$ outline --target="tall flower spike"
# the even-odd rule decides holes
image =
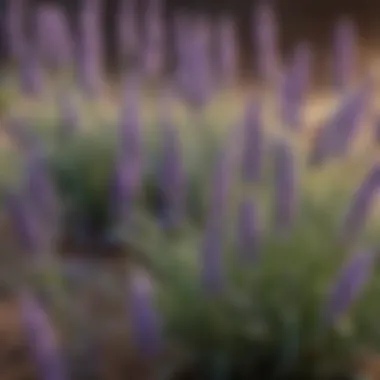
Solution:
[[[66,66],[71,60],[73,52],[73,47],[68,22],[63,8],[56,5],[40,5],[36,11],[37,41],[39,54],[43,61],[51,67],[54,68],[60,68]]]
[[[59,202],[47,163],[43,152],[36,150],[38,151],[31,152],[27,157],[24,182],[25,180],[25,189],[27,198],[31,206],[38,216],[46,229],[52,228],[57,225],[59,218]]]
[[[220,69],[220,80],[227,84],[231,84],[236,74],[238,61],[237,53],[236,26],[233,19],[230,17],[223,17],[218,24],[217,33],[217,59],[216,64]]]
[[[9,49],[11,57],[16,60],[20,59],[22,57],[25,45],[24,26],[24,12],[25,0],[11,0],[13,1],[8,1],[8,5],[6,23],[6,30],[7,40],[9,45]]]
[[[356,63],[356,44],[355,27],[353,21],[348,18],[341,18],[336,25],[334,32],[333,43],[334,43],[333,50],[333,79],[335,87],[338,91],[345,90],[351,83],[355,69]]]
[[[363,290],[366,284],[370,280],[373,270],[376,257],[374,250],[370,250],[360,250],[350,257],[348,261],[344,264],[336,278],[326,301],[324,312],[325,322],[330,325],[334,324],[349,308],[358,297]]]
[[[148,357],[153,357],[158,354],[162,347],[161,327],[159,317],[154,305],[152,285],[149,278],[144,273],[136,273],[132,275],[131,282],[129,286],[129,296],[127,312],[130,317],[130,324],[132,339],[133,342],[143,356]]]
[[[278,71],[278,41],[276,19],[274,10],[269,4],[261,4],[256,9],[253,25],[254,26],[253,37],[255,44],[257,61],[258,61],[259,78],[263,83],[270,84],[275,82]]]
[[[188,30],[187,27],[183,37],[186,43],[186,52],[182,51],[182,60],[179,69],[178,76],[180,91],[191,106],[197,109],[201,109],[210,98],[214,83],[211,73],[210,60],[210,32],[208,23],[203,18],[193,20]]]
[[[273,219],[274,227],[276,231],[282,232],[290,227],[294,219],[296,211],[296,178],[294,158],[290,147],[283,142],[277,142],[274,148],[274,191],[273,208],[274,212]]]
[[[243,124],[243,132],[244,136],[243,143],[242,168],[242,173],[244,181],[254,181],[256,182],[260,180],[261,176],[263,160],[263,134],[261,122],[260,107],[256,104],[249,102],[246,107],[245,116]]]
[[[51,324],[45,312],[33,297],[28,294],[21,294],[20,301],[21,318],[25,330],[29,346],[33,357],[36,363],[40,380],[62,380],[66,379],[65,370],[56,337]]]
[[[355,193],[353,198],[349,205],[349,207],[343,221],[341,229],[341,234],[344,242],[352,241],[360,232],[364,226],[367,217],[374,197],[380,186],[380,165],[375,165],[370,171]]]
[[[111,212],[118,222],[126,221],[130,214],[132,203],[140,185],[141,179],[142,162],[141,155],[141,137],[139,107],[139,86],[138,78],[133,76],[127,79],[126,84],[119,130],[118,142],[114,172],[111,181]]]
[[[18,64],[19,68],[19,73],[20,85],[22,93],[27,96],[39,96],[43,88],[43,74],[41,64],[38,55],[33,46],[28,45],[24,47],[20,55]]]
[[[356,92],[347,95],[332,116],[328,118],[317,134],[309,156],[309,165],[318,165],[328,158],[340,156],[346,152],[349,143],[359,124],[359,122],[367,103],[368,97],[371,92],[371,87],[368,83],[364,83],[363,87]]]
[[[101,28],[100,21],[100,0],[85,0],[83,7],[80,13],[80,39],[78,49],[78,79],[85,93],[91,97],[96,96],[98,93],[101,80],[102,62],[102,46],[100,32]]]
[[[304,43],[298,45],[295,50],[290,66],[286,71],[283,79],[280,97],[282,112],[282,119],[285,125],[294,128],[298,129],[301,122],[301,112],[303,104],[303,100],[307,91],[310,79],[310,57],[311,55],[309,46]]]
[[[144,13],[145,36],[144,37],[143,60],[145,71],[148,75],[156,75],[161,73],[164,65],[164,37],[165,29],[164,31],[163,8],[162,0],[148,0],[148,3]]]
[[[237,243],[241,261],[243,262],[254,259],[257,257],[260,244],[260,234],[258,222],[258,217],[256,208],[254,203],[250,200],[243,200],[240,205],[238,212],[237,235]]]
[[[184,178],[182,158],[179,139],[178,132],[172,122],[170,112],[168,108],[169,104],[164,103],[162,107],[164,108],[161,123],[163,139],[161,164],[160,167],[158,181],[161,193],[163,197],[163,214],[164,224],[169,227],[176,226],[181,219],[183,211],[184,201]]]
[[[22,195],[9,192],[5,197],[5,211],[9,220],[12,230],[21,249],[28,254],[37,255],[39,254],[40,250],[44,248],[45,234],[46,233],[35,215]]]
[[[136,57],[138,53],[139,41],[138,25],[137,21],[138,17],[136,7],[136,0],[123,0],[119,2],[120,9],[117,15],[117,25],[118,45],[119,49],[120,57],[123,63],[127,60],[132,57]]]

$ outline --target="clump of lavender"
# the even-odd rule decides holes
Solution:
[[[36,10],[36,25],[37,51],[43,62],[53,69],[65,67],[71,61],[73,53],[73,46],[67,19],[63,9],[56,5],[40,5]]]
[[[371,278],[373,272],[375,261],[377,256],[374,250],[369,249],[365,250],[362,249],[355,252],[343,266],[340,272],[334,281],[329,293],[324,310],[325,316],[325,320],[327,324],[334,324],[347,310],[359,296],[365,286]]]
[[[32,356],[37,366],[39,379],[44,380],[63,380],[67,378],[65,372],[66,370],[64,366],[56,336],[52,326],[46,314],[35,298],[27,293],[20,295],[20,307],[22,323],[26,334],[27,341],[31,351]]]

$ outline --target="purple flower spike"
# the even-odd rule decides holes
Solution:
[[[258,105],[249,103],[246,108],[246,113],[243,126],[244,130],[243,152],[242,161],[242,169],[243,179],[246,181],[251,181],[255,182],[259,181],[261,177],[263,156],[263,134],[260,115],[260,109]]]
[[[233,19],[229,17],[226,17],[219,21],[217,32],[218,39],[217,40],[217,59],[216,64],[220,69],[220,80],[226,84],[230,84],[233,80],[236,74],[238,62],[237,52],[236,26]]]
[[[117,22],[118,46],[122,61],[125,62],[128,58],[132,57],[136,57],[138,53],[138,49],[140,41],[137,22],[138,17],[136,7],[136,0],[121,0],[120,3],[120,9],[117,15]]]
[[[59,217],[59,204],[58,199],[52,179],[42,152],[37,151],[31,153],[27,158],[25,173],[25,189],[27,198],[31,206],[40,217],[42,222],[46,228],[50,228],[56,225]]]
[[[21,249],[29,254],[38,255],[44,244],[45,237],[45,232],[32,210],[26,201],[20,194],[8,193],[5,198],[5,208],[12,230],[16,237]]]
[[[376,144],[380,144],[380,117],[377,117],[375,121],[374,130],[374,140]]]
[[[97,0],[85,0],[80,15],[80,40],[78,48],[78,79],[84,91],[88,96],[93,97],[97,95],[101,83],[102,47],[100,32],[101,28],[100,21],[100,7],[101,3]]]
[[[290,147],[282,142],[278,142],[274,148],[274,201],[273,205],[274,209],[274,227],[276,231],[283,231],[289,228],[294,220],[296,209],[296,188],[295,167],[294,158]]]
[[[184,203],[184,183],[185,185],[182,158],[178,133],[168,115],[164,115],[161,125],[163,136],[162,157],[158,180],[160,189],[163,199],[164,214],[163,216],[165,225],[174,226],[181,220]]]
[[[137,273],[132,276],[132,280],[130,286],[128,307],[127,312],[130,316],[132,341],[138,349],[141,354],[147,357],[153,357],[158,354],[162,347],[161,327],[158,314],[154,307],[152,283],[148,277],[142,273]]]
[[[145,72],[149,75],[157,75],[162,71],[164,63],[164,39],[165,35],[163,15],[163,7],[162,0],[149,0],[145,10],[144,17],[145,33],[144,37],[143,61]]]
[[[40,60],[33,46],[25,46],[25,47],[20,55],[19,66],[19,71],[20,85],[22,93],[27,96],[38,96],[41,92],[43,88],[43,74]]]
[[[257,53],[256,55],[258,62],[259,78],[264,83],[272,83],[276,78],[278,70],[278,59],[277,24],[274,10],[267,4],[262,4],[257,8],[253,24],[254,28],[253,37]]]
[[[32,355],[37,365],[39,373],[39,378],[42,380],[62,380],[67,379],[56,337],[48,317],[44,311],[34,298],[28,294],[23,294],[20,298],[21,319],[25,330]]]
[[[304,43],[297,46],[290,66],[286,72],[283,80],[280,97],[281,97],[282,117],[284,124],[292,128],[299,128],[301,121],[301,112],[303,104],[303,100],[305,97],[308,87],[310,79],[310,60],[311,54],[309,46]]]
[[[64,11],[61,7],[54,5],[41,5],[36,9],[37,33],[37,39],[39,55],[47,65],[53,68],[59,68],[68,64],[72,57],[73,53],[73,49],[68,22]]]
[[[372,250],[359,250],[344,264],[333,285],[328,296],[324,310],[326,323],[332,325],[344,314],[355,301],[363,290],[366,284],[370,279],[372,274],[376,258],[376,253]]]
[[[352,80],[356,64],[356,36],[355,27],[353,21],[347,18],[341,18],[338,22],[335,28],[333,43],[334,41],[333,52],[333,79],[336,89],[340,91],[347,88]]]
[[[257,211],[253,202],[248,200],[244,200],[240,205],[238,213],[237,240],[240,255],[243,262],[249,260],[255,259],[257,256],[260,243],[260,233],[258,223],[258,218]]]
[[[343,221],[341,233],[344,241],[352,241],[363,228],[371,206],[374,197],[380,186],[380,166],[377,165],[372,168],[360,186],[356,191]]]
[[[141,157],[141,136],[139,114],[139,96],[138,79],[134,77],[127,80],[122,112],[122,118],[120,123],[115,165],[113,176],[111,179],[111,212],[118,222],[123,222],[127,220],[130,214],[132,203],[139,189],[141,181],[142,160]]]
[[[13,0],[8,2],[8,7],[6,23],[7,39],[9,46],[10,54],[13,59],[17,60],[21,58],[24,52],[25,43],[24,28],[23,29],[24,21],[24,0]]]
[[[332,115],[320,129],[316,136],[309,158],[310,165],[318,165],[328,158],[342,156],[347,150],[350,142],[359,125],[360,119],[368,102],[369,95],[371,94],[371,86],[366,82],[363,87],[356,92],[352,94],[347,95],[343,100],[337,111]]]
[[[182,29],[179,40],[185,45],[179,48],[177,75],[178,84],[180,92],[188,102],[192,106],[197,109],[201,109],[210,98],[214,85],[211,73],[210,40],[210,33],[209,26],[205,20],[201,19],[197,20],[193,20],[187,24],[187,20],[182,20],[185,24],[181,25]]]

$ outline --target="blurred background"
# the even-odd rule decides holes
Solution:
[[[380,45],[380,23],[379,19],[380,3],[376,0],[290,0],[270,0],[271,4],[275,5],[280,23],[280,47],[286,55],[290,49],[300,38],[309,40],[313,46],[318,59],[323,60],[331,48],[330,43],[334,23],[339,16],[346,15],[351,17],[357,24],[361,57],[369,55],[375,55]],[[239,26],[239,35],[243,53],[242,68],[248,70],[252,58],[243,52],[250,51],[250,25],[252,13],[252,7],[259,1],[249,0],[165,0],[165,6],[168,34],[172,25],[173,14],[179,10],[185,10],[186,12],[199,11],[215,18],[227,12],[235,16]],[[113,71],[117,57],[114,34],[116,25],[115,19],[121,0],[107,0],[102,2],[103,14],[104,42],[106,51],[107,69]],[[58,3],[64,6],[69,14],[73,30],[76,30],[78,24],[76,18],[81,2],[74,0],[38,1],[29,1],[30,10],[38,4],[45,3]],[[3,19],[1,25],[0,54],[3,60],[8,50],[4,28],[5,23]],[[6,1],[2,0],[0,13],[1,17],[5,16]],[[141,0],[139,12],[141,16],[144,12],[144,2]],[[29,28],[33,31],[33,23],[29,16]]]

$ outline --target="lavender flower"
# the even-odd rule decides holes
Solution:
[[[33,46],[25,46],[22,52],[19,57],[20,59],[18,64],[19,66],[19,74],[21,90],[24,95],[29,96],[37,96],[41,93],[43,86],[43,75],[42,70],[41,63],[37,54]]]
[[[132,56],[136,56],[138,52],[139,42],[139,37],[137,21],[136,0],[121,0],[120,3],[120,9],[117,15],[117,29],[119,53],[123,62],[128,58]]]
[[[175,226],[181,218],[184,199],[184,177],[182,159],[179,140],[178,133],[172,123],[169,116],[164,115],[161,124],[163,136],[162,158],[158,178],[159,186],[164,202],[163,218],[166,226]]]
[[[260,234],[258,223],[258,218],[257,211],[253,202],[248,200],[244,200],[240,205],[238,212],[237,239],[238,246],[242,261],[251,260],[256,258],[258,254]]]
[[[377,117],[375,121],[374,129],[373,133],[374,137],[374,140],[376,144],[380,144],[380,117]]]
[[[25,329],[28,341],[31,351],[39,372],[39,378],[42,380],[61,380],[66,379],[65,371],[56,338],[52,327],[45,312],[33,297],[28,294],[23,294],[20,298],[20,305],[22,322]]]
[[[369,212],[374,197],[380,185],[380,165],[375,165],[370,171],[355,193],[354,197],[351,202],[342,224],[341,230],[341,234],[345,242],[346,241],[350,241],[356,237],[364,225]]]
[[[338,22],[335,28],[333,43],[334,41],[333,52],[333,79],[336,89],[341,90],[346,89],[352,79],[355,68],[356,61],[355,50],[355,29],[352,20],[345,18],[341,18]]]
[[[69,27],[64,11],[61,7],[54,5],[42,5],[37,8],[36,13],[37,39],[39,54],[45,63],[54,68],[65,66],[70,60],[72,58],[73,50]]]
[[[371,88],[366,82],[363,87],[357,92],[350,94],[345,97],[335,113],[326,122],[321,128],[315,139],[309,158],[310,165],[316,165],[320,164],[326,159],[333,156],[339,156],[345,153],[352,136],[358,128],[360,118],[366,107]]]
[[[16,236],[19,243],[23,251],[27,252],[33,255],[37,255],[44,246],[45,232],[33,211],[22,195],[9,192],[5,197],[5,209],[13,232]]]
[[[177,78],[180,91],[188,102],[197,109],[202,108],[210,97],[214,85],[211,73],[210,60],[210,32],[208,24],[201,18],[193,23],[184,25],[181,38],[182,42],[186,44],[180,50],[177,70]]]
[[[243,179],[246,181],[259,181],[261,177],[263,156],[263,133],[261,123],[259,106],[249,103],[246,108],[246,113],[243,126],[244,130],[242,165]]]
[[[128,80],[124,99],[124,103],[119,131],[118,145],[117,149],[115,166],[111,183],[111,205],[112,211],[118,222],[125,221],[130,214],[132,203],[140,185],[141,179],[141,145],[139,111],[138,96],[139,94],[137,78],[133,77]]]
[[[88,96],[97,96],[101,79],[101,61],[102,55],[100,29],[101,31],[100,18],[100,4],[99,0],[85,0],[83,8],[80,15],[80,39],[78,57],[78,66],[79,81],[83,89]]]
[[[145,274],[139,273],[133,275],[130,287],[127,311],[130,316],[131,330],[132,340],[143,356],[151,357],[158,354],[162,346],[161,327],[157,311],[155,309],[152,295],[152,285],[149,279]]]
[[[300,115],[303,103],[302,101],[305,96],[308,86],[310,74],[310,50],[308,44],[299,44],[295,50],[293,58],[290,66],[285,74],[282,85],[281,94],[282,119],[286,125],[297,129],[300,125]]]
[[[163,67],[164,54],[163,50],[164,46],[164,36],[163,13],[163,7],[162,0],[149,0],[145,10],[144,15],[145,34],[144,39],[145,43],[143,51],[143,61],[145,72],[149,75],[155,75],[160,73]]]
[[[35,211],[40,218],[46,229],[49,229],[54,227],[58,221],[59,215],[59,204],[57,195],[44,157],[42,152],[38,150],[28,155],[26,164],[25,175],[25,190],[27,193],[28,200]]]
[[[237,53],[236,26],[233,19],[229,17],[225,17],[219,22],[217,30],[217,45],[216,64],[220,69],[220,80],[225,83],[230,84],[236,74],[237,70],[237,60],[238,62]]]
[[[278,70],[278,63],[277,28],[274,10],[267,4],[262,4],[256,9],[256,13],[253,24],[254,26],[253,37],[257,50],[257,55],[259,74],[259,78],[265,83],[272,83],[276,78]]]
[[[333,284],[326,302],[324,311],[325,315],[325,321],[329,324],[334,324],[337,320],[353,303],[359,296],[367,282],[371,277],[375,263],[376,255],[373,250],[359,250],[345,263]]]
[[[24,54],[25,40],[23,27],[24,7],[25,0],[13,0],[8,2],[8,9],[6,22],[7,38],[9,45],[10,54],[12,58],[17,60]]]
[[[295,166],[293,155],[289,146],[282,142],[278,142],[274,148],[274,198],[273,202],[274,212],[274,228],[278,231],[282,231],[288,228],[294,220],[296,208],[296,189]]]

